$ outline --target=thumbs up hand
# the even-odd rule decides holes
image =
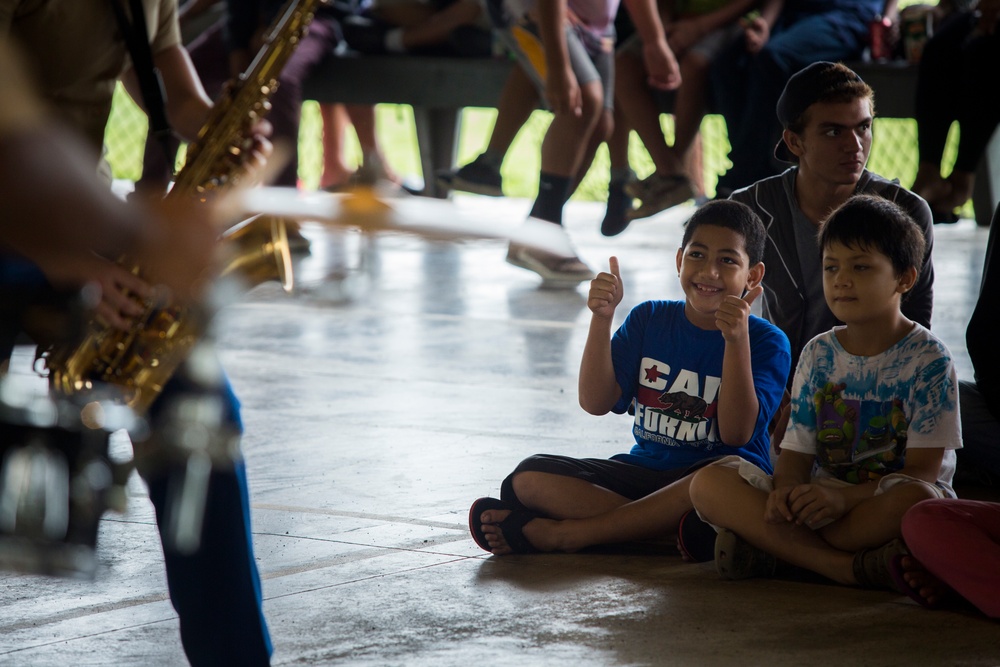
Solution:
[[[616,308],[623,298],[623,288],[618,261],[617,257],[612,256],[609,260],[609,272],[601,272],[592,280],[588,297],[588,306],[595,316],[603,317],[608,319],[612,319]]]
[[[758,284],[751,289],[742,298],[731,295],[726,297],[716,313],[716,324],[727,343],[739,340],[746,340],[748,335],[748,320],[753,302],[758,298],[763,291],[762,285]]]

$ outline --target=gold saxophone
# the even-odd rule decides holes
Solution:
[[[40,355],[48,369],[50,385],[57,391],[68,396],[106,383],[123,390],[126,403],[140,415],[146,411],[204,332],[205,320],[195,309],[149,300],[143,303],[144,310],[127,332],[90,322],[82,342],[56,345]],[[325,0],[289,0],[273,21],[252,64],[226,87],[194,142],[188,148],[186,160],[167,197],[193,197],[203,199],[215,191],[237,184],[244,172],[240,155],[252,147],[251,127],[270,110],[269,99],[278,86],[278,76],[307,29],[315,10]],[[284,220],[259,215],[227,231],[220,239],[220,249],[225,256],[222,274],[240,277],[250,286],[277,278],[288,291],[292,283],[291,263]],[[119,263],[141,276],[141,267],[122,258]]]

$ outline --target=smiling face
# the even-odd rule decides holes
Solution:
[[[686,298],[685,313],[690,322],[703,329],[716,329],[715,314],[727,295],[741,297],[746,290],[758,284],[763,276],[763,264],[759,263],[751,267],[742,235],[731,229],[710,224],[702,224],[692,234],[686,246],[678,249],[676,258],[680,281]]]
[[[835,241],[825,247],[823,253],[823,281],[824,293],[828,306],[837,318],[848,325],[876,324],[880,322],[890,322],[898,315],[901,296],[912,287],[916,277],[916,269],[910,269],[897,276],[889,257],[875,250],[862,247],[851,247]]]
[[[858,183],[870,152],[872,140],[872,113],[870,99],[862,97],[848,102],[819,102],[810,106],[804,115],[805,125],[800,133],[785,129],[784,137],[789,150],[798,157],[800,172],[810,177],[835,185],[852,185]]]

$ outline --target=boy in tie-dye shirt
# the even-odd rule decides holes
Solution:
[[[918,277],[925,242],[917,224],[896,204],[874,196],[857,195],[836,210],[820,229],[824,296],[833,314],[844,324],[814,338],[804,348],[793,379],[791,419],[772,478],[745,462],[725,460],[696,474],[689,493],[700,515],[720,530],[715,545],[716,566],[723,577],[734,579],[772,574],[779,561],[807,568],[842,584],[901,589],[890,573],[890,563],[907,552],[901,538],[901,520],[907,509],[924,499],[954,497],[951,482],[955,464],[955,451],[961,444],[956,373],[948,348],[927,329],[902,315],[899,305]]]

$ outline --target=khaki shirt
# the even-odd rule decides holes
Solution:
[[[0,100],[4,100],[0,107],[0,137],[30,127],[39,125],[44,117],[43,107],[28,79],[24,74],[22,60],[4,39],[0,38]]]
[[[132,63],[108,0],[0,0],[0,38],[9,37],[19,46],[43,98],[48,101],[64,123],[82,133],[95,152],[95,159],[99,157],[116,82]],[[176,0],[143,0],[152,54],[180,44]],[[131,15],[125,0],[126,15]]]

